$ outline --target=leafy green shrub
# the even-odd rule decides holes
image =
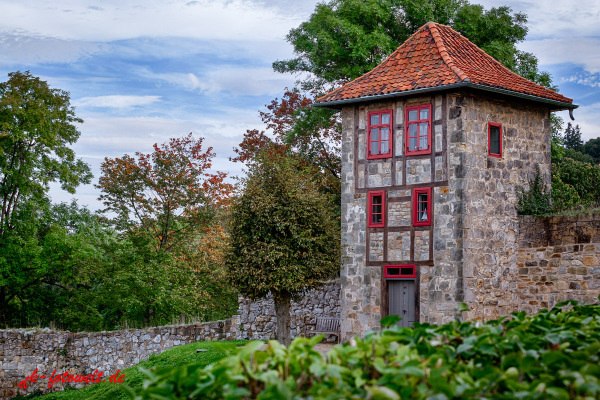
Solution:
[[[562,182],[558,173],[553,173],[552,176],[552,192],[551,190],[553,211],[555,212],[559,212],[576,208],[582,204],[581,199],[577,191],[572,185]]]
[[[556,175],[564,183],[572,186],[577,192],[583,205],[590,205],[600,202],[600,166],[581,162],[566,157],[559,163],[552,164],[553,170],[553,175]]]
[[[529,180],[529,190],[525,190],[522,186],[517,188],[518,203],[517,206],[517,212],[522,215],[542,215],[551,213],[552,209],[551,202],[551,195],[548,191],[541,177],[539,166],[533,180]]]
[[[416,323],[414,328],[393,327],[333,348],[325,359],[313,348],[323,337],[295,339],[287,349],[275,341],[269,341],[262,351],[263,342],[251,342],[235,355],[207,367],[194,365],[146,372],[149,378],[140,390],[130,395],[132,399],[419,399],[425,400],[462,399],[600,399],[600,305],[581,306],[570,300],[549,311],[544,310],[534,316],[526,316],[524,312],[514,313],[512,319],[504,318],[486,323],[457,321],[439,326]]]

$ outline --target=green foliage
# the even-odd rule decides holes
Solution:
[[[295,159],[288,157],[273,158],[268,154],[251,165],[244,183],[243,192],[233,203],[231,210],[230,245],[226,258],[230,279],[240,292],[253,298],[265,297],[270,292],[274,298],[277,317],[277,338],[283,342],[289,341],[289,310],[291,298],[306,289],[317,287],[339,270],[340,250],[340,231],[338,219],[328,197],[318,190],[311,175],[311,169],[302,169]]]
[[[578,161],[565,157],[561,162],[553,164],[553,175],[565,184],[569,185],[575,189],[581,200],[582,205],[587,206],[600,203],[600,187],[597,182],[600,182],[600,166]]]
[[[265,158],[250,167],[247,178],[243,180],[244,185],[243,192],[232,204],[230,234],[231,248],[227,255],[227,265],[234,283],[243,293],[252,297],[262,297],[270,293],[296,293],[306,288],[318,285],[337,272],[339,265],[339,229],[331,217],[327,197],[317,190],[307,171],[301,170],[290,157],[271,160]]]
[[[318,87],[324,83],[338,83],[351,80],[371,70],[390,54],[422,25],[429,21],[450,25],[503,64],[518,73],[541,84],[550,85],[550,76],[546,73],[540,73],[537,68],[537,58],[532,54],[517,50],[516,44],[524,40],[527,32],[525,14],[519,13],[513,14],[509,7],[499,7],[486,10],[480,5],[461,0],[333,0],[317,5],[309,20],[289,32],[287,39],[294,47],[296,58],[276,62],[272,65],[277,72],[308,72],[317,78],[305,82],[305,86]]]
[[[561,137],[555,137],[553,136],[551,140],[551,158],[552,162],[558,162],[562,160],[565,155],[565,150],[563,141]]]
[[[563,157],[567,157],[579,162],[591,164],[595,164],[595,160],[594,159],[591,155],[583,153],[579,151],[573,150],[575,149],[566,148],[564,151]]]
[[[551,202],[551,193],[547,190],[538,167],[534,178],[529,180],[529,189],[525,190],[522,186],[517,188],[518,203],[517,204],[517,212],[522,215],[542,215],[551,213],[552,209]]]
[[[458,321],[439,326],[417,323],[414,328],[393,327],[333,348],[325,359],[313,348],[322,338],[296,338],[287,349],[276,341],[268,341],[265,350],[261,350],[262,342],[251,342],[235,355],[203,368],[192,366],[148,372],[149,377],[142,388],[131,394],[131,399],[408,399],[593,399],[600,397],[600,305],[581,306],[572,301],[527,317],[524,312],[514,313],[511,319],[504,318],[484,324]]]
[[[96,384],[89,387],[77,390],[70,390],[48,394],[37,398],[41,400],[122,400],[129,399],[129,392],[126,386],[133,389],[141,389],[144,381],[148,376],[146,370],[171,370],[178,367],[184,368],[191,366],[204,367],[232,354],[237,346],[245,344],[244,340],[231,342],[198,342],[176,347],[157,355],[151,355],[148,360],[141,362],[137,365],[123,370],[119,373],[125,375],[125,385],[116,384],[108,382]],[[196,352],[197,349],[202,349],[208,351]]]
[[[600,136],[599,138],[591,139],[586,142],[582,147],[581,150],[585,155],[589,157],[588,159],[596,163],[600,162]]]
[[[559,174],[553,172],[552,177],[552,192],[551,190],[553,211],[556,213],[560,213],[560,212],[574,209],[580,206],[582,203],[581,199],[576,189],[572,185],[564,183],[560,178]]]
[[[569,122],[563,136],[564,144],[567,149],[572,149],[576,151],[580,151],[582,147],[583,143],[581,136],[581,133],[579,125],[577,125],[574,128],[570,122]]]
[[[23,304],[27,302],[27,292],[34,291],[43,280],[71,281],[78,259],[77,238],[67,233],[64,228],[48,219],[49,205],[47,194],[50,182],[59,182],[64,190],[74,193],[76,185],[89,182],[91,178],[89,166],[76,158],[70,146],[76,142],[80,134],[75,125],[83,121],[76,117],[67,92],[49,87],[47,83],[25,72],[9,73],[9,80],[0,84],[0,323],[7,323],[7,314],[14,311],[14,300]]]

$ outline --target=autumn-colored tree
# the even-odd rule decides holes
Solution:
[[[260,157],[270,157],[275,160],[285,154],[292,155],[305,167],[313,169],[313,177],[318,186],[324,191],[335,195],[334,204],[339,203],[340,178],[341,166],[340,160],[341,130],[339,119],[334,116],[335,111],[319,108],[313,108],[315,95],[309,93],[303,94],[298,89],[286,90],[283,97],[274,99],[266,107],[268,111],[260,111],[260,116],[268,131],[272,133],[273,138],[269,137],[264,131],[248,130],[238,148],[233,150],[238,155],[231,160],[250,163]]]
[[[101,176],[97,187],[103,191],[100,197],[106,207],[106,211],[111,211],[117,214],[116,222],[118,227],[134,235],[139,235],[153,241],[156,251],[172,251],[188,239],[196,237],[214,218],[218,209],[227,202],[233,189],[232,185],[224,182],[227,173],[219,172],[209,172],[214,154],[210,146],[205,152],[202,148],[203,138],[195,140],[190,132],[185,138],[170,138],[169,142],[161,145],[155,144],[153,153],[147,154],[136,152],[134,157],[127,155],[115,159],[106,158],[101,165]]]
[[[270,292],[274,298],[277,318],[277,339],[284,344],[290,343],[290,306],[292,297],[309,288],[317,287],[339,270],[340,244],[339,225],[327,195],[319,191],[313,180],[311,170],[301,168],[295,158],[287,157],[277,159],[259,156],[250,167],[247,178],[243,179],[243,193],[233,201],[231,209],[230,247],[225,258],[230,277],[241,293],[254,298],[264,297]]]

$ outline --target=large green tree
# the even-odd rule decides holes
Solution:
[[[524,40],[527,33],[526,15],[522,13],[513,14],[511,8],[504,6],[487,10],[481,5],[471,4],[466,0],[333,0],[317,5],[310,19],[288,33],[287,40],[293,45],[296,58],[277,61],[273,64],[275,71],[311,74],[304,81],[306,87],[320,87],[324,84],[339,84],[353,79],[369,71],[381,62],[421,26],[429,21],[450,25],[504,65],[527,78],[545,85],[551,85],[549,74],[538,72],[536,57],[532,54],[518,50],[516,44]]]
[[[62,261],[49,266],[50,260],[43,260],[25,253],[37,251],[39,240],[49,240],[55,236],[35,230],[41,226],[35,219],[41,218],[48,206],[47,193],[51,182],[59,182],[63,188],[73,194],[77,185],[90,182],[91,176],[89,166],[77,158],[70,146],[76,142],[80,135],[76,125],[83,121],[75,116],[74,108],[70,104],[69,93],[62,90],[50,88],[48,84],[27,72],[9,73],[9,80],[0,84],[0,317],[0,322],[4,322],[7,305],[26,289],[40,282],[52,273],[58,273],[55,267],[61,265],[66,268]],[[39,259],[40,263],[33,262]]]
[[[290,157],[275,159],[268,157],[261,157],[250,167],[247,178],[243,182],[243,192],[233,203],[231,211],[230,248],[226,256],[226,263],[231,278],[240,292],[253,298],[265,297],[270,291],[274,299],[277,319],[277,339],[287,345],[290,341],[290,307],[292,297],[306,289],[319,286],[328,278],[334,276],[339,269],[340,244],[339,227],[339,218],[333,215],[329,200],[315,185],[309,170],[302,169],[296,160]]]

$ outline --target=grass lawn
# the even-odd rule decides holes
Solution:
[[[119,375],[125,374],[125,384],[134,388],[139,388],[146,376],[136,368],[140,366],[145,369],[156,367],[173,367],[196,364],[207,365],[221,359],[227,355],[228,349],[232,349],[236,346],[243,345],[247,341],[229,341],[227,342],[197,342],[172,348],[158,355],[151,355],[149,359],[120,372]],[[55,400],[74,400],[129,399],[125,390],[119,383],[108,383],[108,375],[105,382],[93,385],[82,389],[57,392],[38,397],[34,399]],[[197,353],[196,349],[207,349],[209,350]],[[116,369],[110,371],[110,375],[116,373]],[[32,398],[28,396],[20,399]]]

